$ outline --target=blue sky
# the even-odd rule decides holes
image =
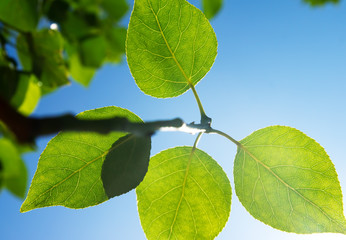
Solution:
[[[272,125],[284,125],[297,128],[316,140],[324,147],[335,165],[344,194],[346,190],[346,108],[346,5],[345,0],[337,6],[331,5],[321,8],[311,8],[297,0],[224,0],[225,4],[221,12],[212,22],[219,44],[217,58],[211,70],[196,88],[208,116],[213,117],[213,127],[222,130],[238,140],[243,138],[258,129]],[[18,213],[22,201],[3,191],[0,196],[0,225],[1,239],[106,239],[143,240],[145,236],[141,228],[137,211],[135,191],[118,197],[97,206],[81,210],[74,210],[61,207],[53,207],[34,210],[24,214]],[[182,117],[186,122],[199,121],[199,112],[191,90],[175,99],[155,99],[142,93],[135,84],[125,60],[121,65],[106,65],[97,74],[89,88],[85,88],[75,83],[43,98],[34,114],[38,116],[70,112],[75,114],[84,110],[113,105],[129,109],[146,121]],[[346,239],[341,235],[336,234],[320,235],[297,235],[278,231],[256,220],[241,206],[234,192],[233,175],[233,164],[236,148],[232,143],[218,136],[212,135],[204,135],[198,147],[216,159],[230,178],[233,190],[231,215],[227,224],[217,239],[285,239],[314,240],[325,239]],[[152,139],[152,155],[170,147],[185,145],[192,145],[195,137],[184,133],[158,133]],[[39,156],[51,137],[38,138],[39,151],[23,156],[30,171],[30,180],[34,174]],[[124,25],[128,24],[129,14],[124,20]],[[198,5],[199,1],[195,0],[190,2]]]

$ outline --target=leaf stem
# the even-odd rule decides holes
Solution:
[[[194,151],[194,149],[196,149],[200,139],[203,134],[203,132],[200,132],[196,138],[195,142],[194,143],[192,151]]]
[[[200,110],[201,118],[201,125],[208,125],[210,128],[210,126],[212,119],[207,116],[205,112],[199,97],[196,90],[194,86],[191,82],[189,82],[189,86],[191,89],[197,102],[199,110]]]
[[[218,134],[228,139],[238,146],[238,147],[242,147],[241,143],[237,141],[233,138],[227,134],[221,131],[215,129],[211,129],[208,133],[213,133]]]

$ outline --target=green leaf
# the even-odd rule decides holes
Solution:
[[[35,144],[33,143],[19,143],[16,138],[16,137],[1,120],[0,122],[0,135],[12,143],[20,154],[30,152],[37,150],[37,148]]]
[[[38,32],[34,32],[30,35],[25,36],[20,34],[17,41],[18,56],[23,66],[24,70],[31,71],[36,75],[38,79],[42,84],[42,92],[47,93],[62,85],[69,83],[67,76],[67,70],[62,55],[64,41],[59,32],[54,30],[43,29]]]
[[[24,115],[29,115],[33,112],[37,105],[39,101],[41,94],[41,90],[36,78],[34,75],[29,75],[31,76],[21,74],[19,80],[17,88],[15,93],[11,100],[11,105],[17,108],[18,111]]]
[[[3,181],[4,183],[3,174],[3,165],[1,159],[0,160],[0,192],[3,187]]]
[[[0,0],[0,20],[20,30],[25,31],[31,31],[35,30],[39,18],[38,11],[38,0]]]
[[[128,29],[126,48],[127,59],[132,74],[139,88],[145,93],[154,97],[163,98],[179,96],[196,84],[203,78],[210,69],[215,59],[217,52],[217,42],[215,34],[209,22],[201,11],[184,0],[168,0],[163,2],[159,0],[135,0],[134,9],[132,13]]]
[[[150,156],[151,142],[151,137],[137,137],[131,134],[129,134],[121,138],[113,144],[112,149],[115,148],[107,156],[103,164],[101,177],[102,177],[103,185],[109,199],[110,198],[123,194],[137,187],[143,179],[148,169]]]
[[[89,26],[87,22],[85,20],[83,15],[79,13],[74,11],[75,12],[68,12],[66,18],[64,18],[60,25],[62,33],[66,38],[72,41],[77,41],[82,38],[97,31],[97,29],[93,26]]]
[[[336,4],[340,2],[340,0],[302,0],[305,2],[311,5],[312,6],[322,6],[327,4],[330,3]]]
[[[231,188],[230,183],[226,175],[220,166],[209,155],[198,149],[191,155],[192,147],[176,147],[176,148],[165,150],[151,158],[148,172],[143,181],[136,189],[138,204],[138,210],[142,226],[148,239],[181,239],[185,240],[194,239],[214,239],[224,227],[229,216],[231,201]]]
[[[212,19],[220,10],[223,4],[223,0],[202,0],[203,8],[204,13],[208,19]]]
[[[112,28],[108,30],[105,34],[106,42],[106,60],[110,62],[117,63],[119,63],[122,59],[122,57],[125,52],[125,43],[127,30],[124,28],[116,28],[112,27]]]
[[[2,184],[15,195],[21,198],[24,198],[26,190],[27,180],[27,171],[25,165],[20,156],[15,146],[8,140],[4,138],[0,138],[0,160],[2,168],[0,172],[0,178],[2,178]]]
[[[69,68],[70,73],[73,79],[84,86],[88,86],[90,83],[96,71],[96,69],[91,67],[87,67],[82,64],[79,55],[78,51],[77,51],[71,46],[66,46],[66,50],[68,54]]]
[[[346,222],[343,212],[342,194],[339,181],[333,164],[323,148],[315,141],[296,129],[282,126],[272,126],[257,131],[240,141],[241,145],[238,149],[234,165],[234,176],[236,193],[244,207],[257,219],[275,228],[285,231],[299,233],[332,232],[346,233]]]
[[[35,108],[41,96],[40,92],[40,88],[34,75],[23,74],[17,71],[5,66],[0,66],[0,96],[7,101],[16,109],[21,113],[25,115],[29,115]]]
[[[101,3],[100,3],[104,10],[108,12],[109,17],[110,17],[116,21],[120,20],[126,13],[129,7],[128,8],[128,4],[126,0],[115,0],[117,1],[111,0],[102,0]]]
[[[70,4],[65,0],[55,0],[53,1],[44,1],[43,4],[43,11],[44,13],[51,21],[56,23],[60,23],[66,19],[68,13],[71,8]]]
[[[105,135],[83,132],[61,132],[50,141],[41,156],[38,163],[38,167],[31,184],[28,195],[21,208],[21,212],[25,212],[37,208],[60,205],[71,208],[83,208],[101,203],[108,199],[102,184],[101,175],[102,164],[108,154],[117,149],[112,146],[115,142],[126,135],[126,133],[115,132]],[[106,107],[83,112],[77,115],[81,119],[105,119],[117,116],[127,118],[131,121],[140,122],[140,118],[126,109],[115,107]]]
[[[80,51],[81,61],[84,66],[88,67],[99,68],[103,63],[105,59],[106,55],[106,41],[104,37],[102,36],[92,36],[94,37],[87,38],[80,43]]]
[[[18,72],[14,70],[9,67],[4,66],[0,66],[0,96],[6,100],[9,101],[14,96],[17,86],[18,86],[19,76]]]

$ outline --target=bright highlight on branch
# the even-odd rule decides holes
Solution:
[[[167,131],[165,132],[174,131],[178,131],[192,134],[194,135],[198,133],[205,132],[206,130],[207,129],[203,129],[195,128],[188,126],[185,122],[182,126],[177,128],[178,127],[163,127],[158,130],[163,131]]]

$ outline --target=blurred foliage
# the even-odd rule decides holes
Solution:
[[[329,3],[333,3],[336,4],[340,2],[340,0],[305,0],[303,1],[311,5],[312,6],[322,6]]]
[[[7,139],[3,138],[0,141],[0,188],[4,187],[6,188],[15,195],[19,197],[24,198],[26,193],[27,177],[27,171],[24,163],[20,156],[19,152],[15,145]]]
[[[120,25],[121,18],[127,13],[129,6],[126,0],[0,0],[0,98],[6,101],[19,112],[26,116],[30,115],[34,110],[42,96],[56,90],[60,87],[69,84],[71,78],[84,86],[89,85],[97,69],[106,63],[118,63],[122,60],[125,50],[126,29]],[[19,144],[13,135],[0,120],[0,188],[4,187],[11,191],[15,196],[24,197],[26,190],[26,169],[20,155],[25,152],[34,150],[33,146]]]
[[[203,11],[205,15],[208,19],[210,19],[214,18],[217,13],[219,12],[222,7],[223,3],[223,0],[202,0]]]

